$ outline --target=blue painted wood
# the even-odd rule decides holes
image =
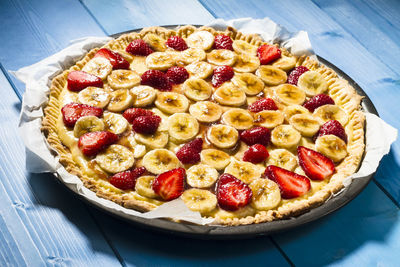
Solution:
[[[365,0],[364,3],[369,6],[373,10],[383,18],[384,18],[391,23],[390,24],[397,30],[395,31],[400,31],[400,21],[399,17],[400,11],[400,6],[398,1],[396,0]]]

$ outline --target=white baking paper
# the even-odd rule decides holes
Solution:
[[[35,64],[20,69],[12,74],[26,84],[26,90],[23,97],[19,126],[19,130],[26,147],[26,166],[28,171],[37,173],[48,172],[54,173],[64,184],[96,205],[100,205],[105,209],[116,212],[120,212],[130,216],[136,216],[146,218],[171,218],[177,220],[182,220],[202,225],[211,224],[214,220],[202,218],[198,212],[194,212],[188,209],[180,198],[164,204],[152,211],[145,213],[141,213],[131,209],[127,209],[111,201],[97,197],[95,193],[86,188],[78,177],[69,173],[65,169],[58,161],[58,157],[53,156],[50,152],[51,148],[47,143],[41,131],[41,119],[43,115],[43,109],[46,104],[52,78],[71,66],[94,47],[100,47],[109,41],[110,37],[90,37],[72,41],[69,47]],[[314,55],[307,33],[303,31],[293,33],[289,32],[283,27],[275,23],[268,18],[260,19],[243,18],[234,20],[226,21],[219,19],[208,25],[223,30],[229,25],[245,33],[258,33],[268,42],[278,42],[295,55],[305,54]],[[360,170],[344,182],[346,186],[350,184],[352,178],[361,178],[375,172],[381,158],[390,151],[390,146],[397,136],[398,131],[373,114],[366,114],[367,125],[366,136],[366,155]]]

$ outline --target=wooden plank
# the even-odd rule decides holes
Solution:
[[[400,10],[400,6],[398,0],[364,0],[364,3],[367,5],[378,14],[389,22],[394,27],[397,32],[400,31],[400,22],[399,18]]]
[[[0,84],[3,93],[0,105],[0,156],[0,208],[0,266],[9,266],[78,265],[82,266],[111,265],[120,265],[118,260],[85,207],[82,203],[69,193],[65,187],[56,182],[55,177],[50,174],[35,174],[27,173],[25,169],[25,153],[22,141],[17,132],[17,126],[20,106],[20,102],[4,75],[0,71]]]
[[[196,0],[191,0],[187,1],[183,0],[157,1],[158,0],[142,1],[137,0],[127,1],[119,0],[110,2],[106,0],[83,0],[83,2],[104,28],[108,34],[112,34],[116,33],[149,26],[189,24],[206,24],[215,18]]]

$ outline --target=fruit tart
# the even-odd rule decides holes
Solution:
[[[125,34],[101,47],[93,49],[72,67],[53,79],[42,125],[43,132],[49,144],[59,156],[59,161],[70,173],[78,176],[86,186],[100,197],[113,201],[127,208],[143,211],[148,211],[176,198],[181,198],[190,209],[222,225],[236,225],[266,222],[298,215],[324,203],[330,196],[343,188],[343,180],[356,171],[360,164],[364,150],[364,116],[360,107],[361,98],[350,84],[330,69],[307,56],[294,56],[278,45],[266,43],[257,34],[245,35],[230,27],[221,32],[208,27],[182,26],[174,30],[158,27],[144,28],[141,32]]]

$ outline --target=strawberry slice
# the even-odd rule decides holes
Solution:
[[[220,176],[217,184],[216,193],[219,206],[223,209],[231,211],[234,211],[249,204],[252,197],[252,191],[249,186],[234,176],[226,173],[225,173]]]
[[[331,176],[335,171],[335,166],[332,160],[318,152],[310,149],[303,146],[298,146],[297,150],[299,161],[300,166],[308,177],[313,180],[323,180]]]
[[[263,44],[265,45],[262,45],[258,48],[257,53],[258,56],[260,61],[260,64],[265,65],[281,57],[281,51],[278,47],[271,45]]]
[[[295,198],[303,195],[311,189],[311,185],[310,180],[306,177],[287,170],[273,165],[269,165],[266,169],[264,175],[269,179],[277,183],[280,189],[282,198],[287,199]]]
[[[123,58],[119,53],[112,51],[106,48],[103,48],[99,50],[98,51],[94,56],[95,57],[103,57],[109,60],[112,65],[114,70],[117,69],[129,69],[130,65],[128,61]]]
[[[109,178],[109,182],[116,187],[123,190],[134,189],[136,184],[136,180],[146,172],[146,168],[144,167],[139,167],[132,170],[129,170],[121,172],[115,174]]]
[[[103,83],[102,79],[94,75],[87,73],[83,71],[71,71],[68,75],[67,79],[68,83],[68,89],[71,91],[80,91],[90,86],[98,87],[102,88],[103,87]]]
[[[94,132],[90,132],[86,133],[79,138],[78,145],[79,148],[85,156],[93,156],[97,154],[104,149],[118,140],[118,135],[115,134],[107,131],[98,131]]]
[[[101,117],[103,114],[103,110],[100,108],[84,104],[74,103],[69,103],[64,106],[61,110],[63,115],[63,120],[64,124],[68,127],[74,127],[75,124],[78,119],[85,116],[94,116]]]
[[[163,199],[169,201],[178,198],[182,194],[184,190],[185,172],[185,168],[178,168],[165,172],[157,176],[152,184],[152,188],[156,194],[158,194]]]

